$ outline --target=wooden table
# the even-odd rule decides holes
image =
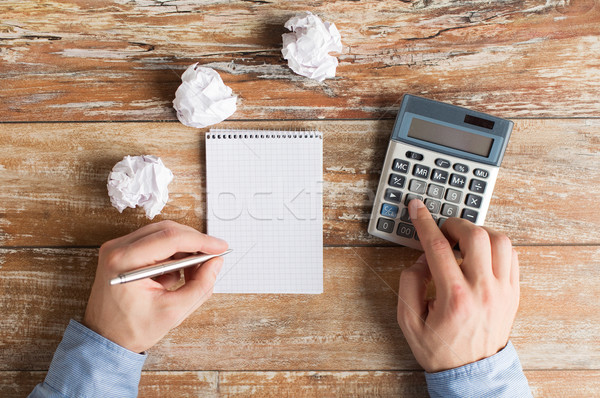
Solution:
[[[395,311],[399,273],[413,262],[419,253],[368,236],[366,227],[385,149],[402,94],[413,93],[514,119],[515,125],[485,224],[511,236],[521,258],[521,306],[511,335],[535,396],[600,396],[600,220],[597,204],[600,194],[600,6],[597,0],[473,1],[465,4],[449,1],[309,1],[215,0],[199,6],[193,1],[16,1],[0,2],[0,349],[0,396],[24,396],[43,379],[55,349],[70,318],[81,320],[92,282],[100,243],[150,223],[139,208],[119,214],[109,203],[105,183],[112,166],[125,155],[148,154],[159,155],[175,174],[168,205],[156,220],[171,219],[203,229],[205,225],[204,131],[183,126],[177,121],[171,104],[183,70],[195,61],[215,69],[239,97],[237,113],[218,127],[255,128],[315,128],[324,132],[324,293],[320,295],[217,295],[151,350],[141,379],[140,396],[426,396],[425,380],[397,325]],[[337,24],[344,45],[336,78],[319,83],[291,73],[280,53],[284,21],[305,9]]]

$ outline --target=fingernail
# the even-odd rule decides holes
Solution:
[[[426,256],[424,252],[420,257],[419,256],[415,262],[415,264],[418,263],[426,264],[427,263],[426,258]]]
[[[424,203],[417,199],[414,199],[409,202],[408,208],[409,214],[411,220],[414,220],[418,219],[418,209],[426,207],[422,204]]]

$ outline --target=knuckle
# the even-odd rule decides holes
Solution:
[[[493,244],[501,250],[507,253],[512,253],[513,249],[512,248],[512,244],[511,240],[507,236],[503,234],[499,234],[493,238]]]
[[[116,247],[118,248],[113,248],[103,253],[101,252],[104,262],[108,268],[115,268],[118,264],[122,263],[125,253],[125,249],[121,247]]]
[[[179,235],[179,231],[176,225],[167,224],[162,228],[160,232],[162,235],[162,237],[169,240],[175,238]]]
[[[488,232],[482,228],[478,227],[476,227],[471,230],[470,237],[470,239],[476,244],[480,244],[485,243],[490,241],[490,238]]]
[[[450,245],[448,241],[443,237],[436,237],[427,241],[426,243],[433,251],[438,252],[444,252],[450,249]]]

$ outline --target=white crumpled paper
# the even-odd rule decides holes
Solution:
[[[173,178],[172,172],[165,166],[160,158],[152,155],[142,156],[125,156],[123,160],[116,164],[109,175],[107,186],[111,204],[121,212],[127,207],[134,208],[139,205],[143,207],[149,219],[153,219],[163,208],[168,200],[168,186]]]
[[[283,46],[282,52],[284,59],[288,60],[288,66],[296,73],[320,81],[334,77],[338,61],[336,57],[329,55],[330,52],[342,52],[341,36],[333,23],[323,21],[317,16],[307,11],[291,18],[283,25],[293,33],[282,34]]]
[[[233,95],[231,88],[224,84],[219,74],[211,68],[199,66],[197,63],[187,68],[181,77],[182,83],[177,89],[173,103],[178,118],[180,122],[187,126],[199,128],[203,128],[221,122],[233,114],[236,110],[236,104],[237,96]]]

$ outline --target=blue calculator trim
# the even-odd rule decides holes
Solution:
[[[513,126],[512,121],[496,117],[483,113],[452,105],[407,94],[403,99],[401,107],[396,119],[392,133],[391,139],[449,155],[482,163],[496,166],[500,166]],[[417,118],[490,138],[494,140],[488,157],[482,156],[407,136],[413,118]],[[465,121],[467,115],[493,122],[492,128],[473,125]]]

